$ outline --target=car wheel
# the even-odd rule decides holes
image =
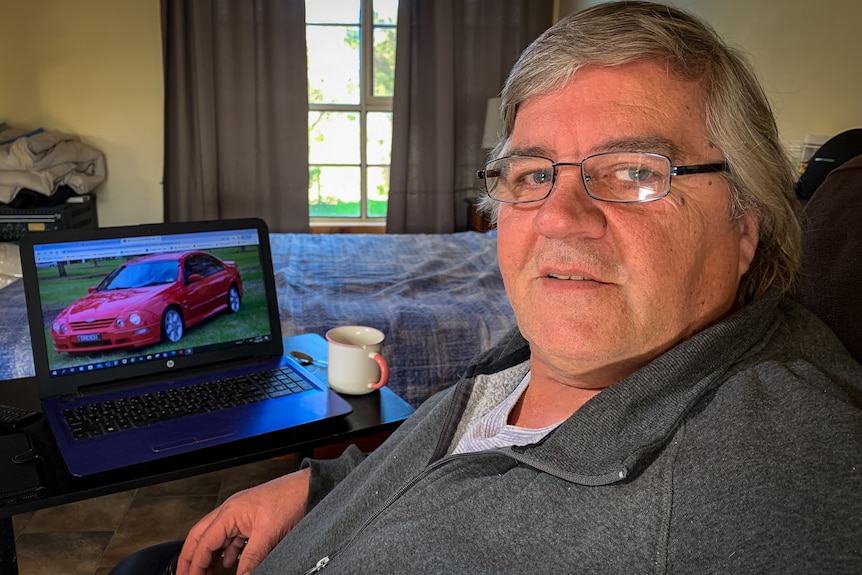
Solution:
[[[162,332],[163,338],[175,343],[179,341],[184,336],[184,325],[182,317],[179,311],[175,308],[171,307],[165,311],[162,320]]]
[[[229,289],[228,298],[228,307],[232,313],[237,313],[240,309],[241,304],[241,300],[238,289],[235,285],[231,285]]]

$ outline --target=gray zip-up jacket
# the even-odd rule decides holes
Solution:
[[[334,461],[310,461],[312,480],[308,515],[272,552],[257,573],[304,573],[317,565],[322,573],[562,573],[862,573],[862,371],[823,324],[796,304],[765,299],[753,304],[672,349],[642,369],[598,394],[538,444],[453,456],[449,454],[468,423],[494,406],[514,388],[528,370],[529,348],[517,333],[512,334],[468,369],[466,376],[454,387],[428,400],[385,444],[366,457],[353,448]]]

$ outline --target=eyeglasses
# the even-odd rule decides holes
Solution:
[[[621,203],[638,203],[658,200],[668,195],[672,177],[694,174],[727,171],[727,163],[716,163],[682,166],[673,166],[669,158],[660,154],[644,152],[607,152],[589,156],[578,162],[554,162],[548,158],[531,156],[509,156],[490,161],[477,174],[484,184],[484,191],[495,201],[510,203],[523,203],[541,201],[549,196],[554,187],[559,166],[580,166],[583,184],[589,197],[601,201]]]

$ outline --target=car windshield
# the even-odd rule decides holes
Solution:
[[[177,280],[179,263],[175,261],[156,261],[152,262],[144,262],[123,266],[108,276],[98,290],[112,290],[144,287],[148,286],[171,283]]]

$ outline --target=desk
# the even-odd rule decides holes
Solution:
[[[43,419],[25,429],[32,437],[37,451],[43,457],[42,468],[46,490],[42,498],[0,508],[0,574],[16,574],[14,538],[11,519],[13,515],[206,473],[291,453],[310,453],[316,448],[342,442],[355,441],[371,435],[393,430],[413,412],[413,408],[389,389],[384,389],[362,396],[344,396],[353,408],[353,412],[346,416],[289,430],[272,433],[112,472],[81,479],[73,478],[66,470],[47,422]],[[29,377],[0,382],[0,403],[40,410],[35,378]],[[312,333],[285,339],[285,350],[305,350],[322,359],[319,348],[314,346],[322,339]],[[307,368],[322,381],[326,381],[325,369],[312,365]]]

